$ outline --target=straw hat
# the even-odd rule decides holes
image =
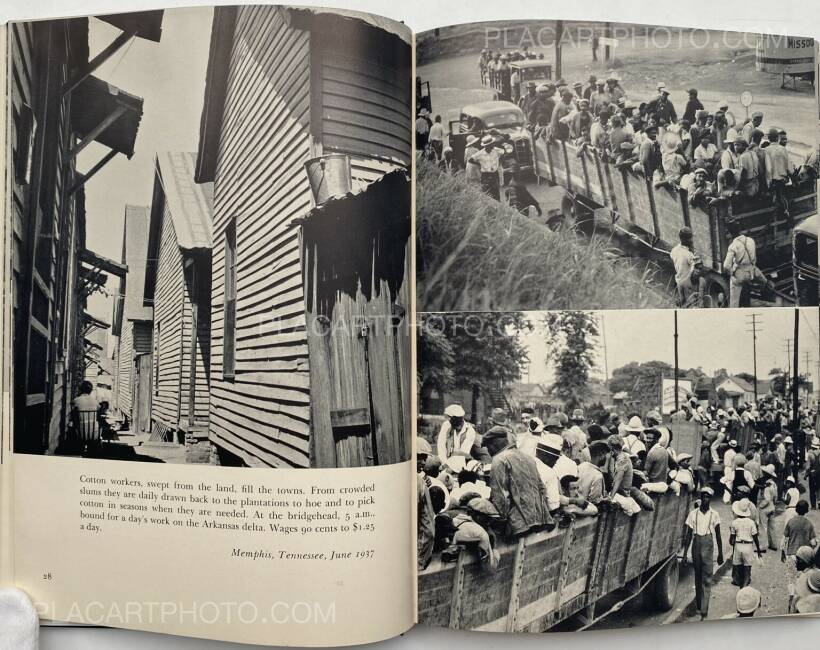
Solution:
[[[627,431],[638,432],[644,432],[644,426],[639,416],[632,416],[625,427]]]
[[[747,586],[738,591],[736,597],[736,604],[737,612],[743,614],[751,614],[759,608],[761,600],[761,592],[751,586]]]
[[[732,505],[732,510],[735,515],[739,517],[751,517],[751,512],[750,503],[748,499],[744,498],[737,501]]]

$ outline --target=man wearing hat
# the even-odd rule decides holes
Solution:
[[[678,233],[679,244],[673,247],[669,254],[675,267],[675,286],[677,290],[678,304],[683,305],[689,304],[689,297],[695,293],[701,297],[706,290],[706,277],[700,274],[701,261],[695,253],[695,247],[693,241],[692,229],[685,225]],[[697,303],[700,304],[700,298]]]
[[[597,79],[595,75],[590,75],[588,80],[588,84],[584,90],[583,94],[583,98],[591,100],[592,95],[595,93],[597,86]]]
[[[809,450],[806,457],[807,465],[806,474],[808,482],[810,502],[812,509],[818,508],[818,493],[820,493],[820,439],[815,435],[812,440]]]
[[[564,90],[561,94],[561,100],[555,107],[552,113],[550,125],[552,137],[558,140],[566,140],[569,136],[569,126],[562,120],[571,114],[574,108],[573,101],[573,94],[568,90]]]
[[[521,98],[518,103],[525,115],[529,116],[530,111],[532,104],[536,101],[537,95],[536,91],[537,85],[532,79],[526,83],[526,93]]]
[[[809,510],[809,505],[807,501],[801,499],[796,506],[794,516],[788,520],[785,526],[781,546],[781,561],[786,564],[786,573],[789,596],[789,612],[793,612],[793,602],[796,595],[796,585],[798,578],[796,559],[797,551],[803,546],[816,546],[818,542],[817,535],[813,524],[810,519],[806,516]]]
[[[451,404],[444,411],[445,420],[442,425],[437,438],[437,454],[442,462],[446,463],[449,458],[455,454],[469,456],[476,439],[476,433],[472,425],[465,421],[465,411],[459,404]]]
[[[606,83],[604,79],[600,79],[596,81],[596,89],[589,99],[590,103],[590,109],[592,113],[597,115],[600,111],[602,106],[606,104],[607,106],[611,101],[611,97],[606,90]]]
[[[572,413],[571,420],[572,426],[564,431],[562,436],[568,448],[568,454],[570,458],[576,462],[582,461],[582,452],[587,446],[587,436],[586,431],[582,428],[586,420],[583,409],[577,408]]]
[[[760,605],[761,601],[761,593],[753,587],[748,586],[738,590],[736,597],[736,613],[723,616],[722,619],[731,619],[753,617]]]
[[[692,177],[692,182],[688,189],[688,197],[690,205],[695,206],[699,206],[708,209],[712,201],[715,197],[715,188],[713,183],[708,180],[708,173],[707,164],[704,160],[695,161]]]
[[[425,107],[420,109],[415,125],[416,139],[416,149],[419,151],[423,151],[427,148],[429,134],[432,123],[429,119],[429,112]]]
[[[474,165],[478,167],[480,171],[480,181],[482,189],[487,195],[500,202],[500,181],[499,176],[502,159],[508,155],[505,150],[497,146],[492,135],[488,134],[482,138],[480,142],[482,149],[470,157],[467,161],[468,165]]]
[[[604,440],[594,440],[588,446],[590,460],[581,462],[578,466],[578,493],[596,507],[606,495],[605,481],[603,471],[607,464],[611,451],[609,444]]]
[[[561,505],[561,495],[560,477],[556,466],[562,455],[563,444],[561,438],[556,434],[547,434],[537,439],[533,452],[540,478],[544,485],[547,497],[547,503],[551,516],[556,516]]]
[[[645,456],[646,452],[646,447],[642,439],[643,433],[645,428],[639,415],[632,415],[624,426],[623,445],[624,449],[629,453],[633,453],[638,456],[642,461]]]
[[[734,146],[737,157],[737,168],[740,174],[738,186],[739,190],[748,197],[755,197],[759,192],[759,180],[760,176],[759,161],[757,154],[749,148],[747,140],[740,136],[735,140]]]
[[[661,127],[666,127],[677,122],[677,114],[673,105],[670,99],[670,94],[664,83],[663,88],[659,88],[659,95],[653,108],[653,112],[656,120]]]
[[[546,124],[550,123],[555,107],[555,102],[553,98],[555,91],[554,85],[550,83],[545,83],[538,86],[535,99],[530,102],[528,110],[526,112],[529,124]]]
[[[479,146],[480,140],[479,135],[471,134],[467,136],[465,144],[463,164],[465,171],[465,179],[472,183],[479,184],[481,175],[479,166],[468,164],[468,160],[476,153],[480,150]]]
[[[628,497],[633,483],[633,466],[629,452],[624,449],[620,436],[612,435],[607,439],[611,452],[608,467],[610,475],[612,479],[612,485],[608,495],[613,500],[618,494],[622,497]]]
[[[758,110],[752,113],[750,120],[746,122],[741,130],[741,135],[747,142],[751,142],[752,138],[752,134],[755,130],[760,128],[764,118],[764,114]]]
[[[618,104],[619,101],[626,98],[626,93],[620,85],[620,77],[614,72],[610,72],[607,77],[606,82],[607,86],[606,90],[610,98],[610,102]]]
[[[694,88],[688,90],[688,99],[683,116],[683,118],[693,124],[697,121],[697,112],[705,109],[703,105],[698,98],[698,90]]]
[[[804,573],[798,581],[797,588],[797,596],[795,604],[795,612],[803,614],[813,614],[820,613],[820,568],[814,568]]]
[[[724,563],[723,550],[719,514],[709,506],[714,492],[709,486],[700,486],[698,507],[688,514],[685,524],[683,547],[684,551],[692,544],[692,559],[695,576],[696,608],[702,619],[707,618],[712,580],[714,572],[714,552],[717,548],[717,565]]]
[[[732,511],[735,517],[730,525],[730,544],[733,548],[732,562],[733,566],[732,577],[732,584],[739,587],[744,587],[749,585],[751,581],[751,568],[756,556],[762,562],[762,553],[759,542],[757,523],[752,518],[752,513],[749,500],[744,498],[737,501],[732,505]]]
[[[765,149],[765,166],[767,187],[772,194],[774,203],[778,208],[782,216],[789,218],[788,202],[785,195],[787,182],[795,174],[795,167],[785,146],[780,144],[780,136],[778,128],[771,128],[768,135],[769,144]]]
[[[552,526],[554,523],[548,509],[546,489],[539,475],[536,460],[510,444],[505,434],[500,432],[484,435],[484,445],[492,458],[490,474],[491,495],[490,500],[506,523],[507,536],[518,537],[529,532]]]

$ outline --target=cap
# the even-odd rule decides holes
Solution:
[[[728,109],[729,105],[728,101],[724,99],[725,100],[721,100],[718,104],[718,108],[721,109]]]
[[[692,460],[693,456],[691,454],[685,453],[681,453],[677,455],[676,459],[678,463],[679,464],[687,461]]]
[[[416,455],[432,455],[432,448],[430,443],[425,439],[417,435],[416,440]]]
[[[760,605],[761,599],[761,593],[753,587],[748,586],[738,590],[736,597],[736,604],[737,612],[743,614],[750,614],[757,610]]]
[[[787,436],[783,441],[784,444],[793,444],[793,440],[791,436]]]
[[[505,410],[497,407],[492,409],[490,416],[490,419],[494,422],[498,423],[502,423],[507,421],[507,414]]]
[[[660,423],[662,420],[660,413],[656,410],[650,410],[646,415],[646,419]]]
[[[702,486],[699,490],[700,495],[701,494],[706,494],[710,496],[714,496],[714,491],[711,487],[707,486]]]
[[[528,425],[528,429],[530,433],[542,433],[544,430],[544,424],[542,420],[538,417],[534,417],[529,420]]]
[[[656,87],[659,91],[664,89],[666,88],[666,84],[663,82],[659,82]]]
[[[751,117],[754,118],[763,118],[764,116],[763,112],[759,111],[756,111],[752,113]]]
[[[708,175],[708,173],[706,169],[702,167],[698,167],[700,168],[695,169],[693,173],[696,175]]]
[[[444,415],[448,417],[464,417],[465,413],[464,409],[458,404],[452,404],[444,409]],[[486,136],[482,140],[482,144],[484,144],[484,139],[489,138],[492,143],[492,136]]]
[[[575,421],[576,420],[584,420],[585,418],[584,414],[583,409],[578,408],[573,410],[572,417],[571,419]]]
[[[481,145],[483,146],[487,146],[493,143],[494,141],[493,137],[491,135],[487,134],[481,140]]]

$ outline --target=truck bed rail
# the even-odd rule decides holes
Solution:
[[[689,495],[667,493],[653,498],[656,510],[640,512],[631,518],[618,509],[602,511],[597,517],[576,519],[568,528],[530,534],[513,543],[501,543],[499,549],[501,556],[497,571],[492,573],[480,563],[474,553],[462,552],[457,562],[447,564],[436,557],[427,569],[419,573],[419,620],[422,624],[472,630],[507,632],[542,632],[586,608],[592,608],[603,597],[646,575],[679,551],[682,541],[684,524],[690,501]]]

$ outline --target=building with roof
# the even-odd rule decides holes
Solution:
[[[265,467],[354,466],[405,460],[409,452],[409,335],[406,324],[410,306],[407,282],[410,186],[406,174],[412,155],[412,61],[409,29],[365,14],[276,6],[215,7],[196,171],[197,182],[214,182],[214,202],[211,313],[210,439],[222,464]],[[343,162],[341,198],[326,202],[315,199],[305,165],[310,161],[320,184],[327,164]]]
[[[128,428],[135,433],[150,431],[150,355],[152,348],[152,322],[153,310],[151,306],[145,306],[143,298],[145,282],[149,208],[142,206],[126,205],[123,230],[122,263],[128,270],[125,276],[120,280],[119,289],[114,301],[112,333],[116,339],[114,354],[113,408],[117,410]]]
[[[755,404],[755,389],[752,384],[741,377],[734,375],[725,378],[721,381],[717,382],[716,389],[718,396],[722,398],[723,408],[736,408],[746,403]],[[761,396],[766,393],[760,392],[760,384],[758,381],[758,395]]]
[[[143,100],[93,75],[96,70],[135,38],[158,42],[161,36],[162,10],[105,16],[8,23],[5,42],[8,164],[4,182],[8,199],[3,237],[10,253],[11,322],[3,322],[3,330],[10,333],[13,362],[7,363],[0,377],[3,392],[13,385],[14,450],[23,453],[69,453],[66,444],[70,427],[71,402],[84,378],[86,351],[94,346],[90,334],[97,329],[106,329],[109,325],[87,313],[87,297],[105,285],[109,276],[123,277],[127,269],[121,264],[87,249],[85,189],[110,160],[119,155],[132,158],[143,109]],[[89,55],[89,20],[102,20],[117,29],[117,36],[91,59]],[[94,142],[105,152],[98,161],[85,168],[78,167],[78,155]]]
[[[210,448],[208,437],[211,348],[211,267],[213,195],[213,183],[195,184],[194,179],[195,154],[187,152],[161,152],[156,155],[154,185],[149,224],[143,299],[145,307],[153,306],[150,408],[150,427],[152,440],[184,442],[187,462],[210,462]]]

